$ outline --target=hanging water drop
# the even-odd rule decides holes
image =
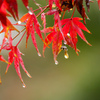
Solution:
[[[31,11],[27,12],[31,15],[33,14]]]
[[[41,55],[42,54],[38,53],[38,56],[41,57]]]
[[[65,46],[67,43],[67,41],[64,41]]]
[[[63,56],[67,59],[69,58],[69,57],[68,53]]]
[[[25,8],[29,9],[29,6],[28,6]]]
[[[58,65],[58,61],[56,59],[55,64]]]
[[[21,21],[18,21],[18,24],[21,24]]]
[[[67,36],[70,36],[69,32],[68,34],[67,32]]]
[[[65,57],[67,60],[69,57],[67,50],[65,50],[64,58]]]
[[[25,84],[22,85],[24,89],[25,87],[26,89],[26,85]]]

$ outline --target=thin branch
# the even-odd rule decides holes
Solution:
[[[26,27],[18,33],[13,39],[13,40],[22,32],[26,29]]]

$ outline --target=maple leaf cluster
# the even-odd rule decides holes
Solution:
[[[85,11],[85,8],[83,4],[84,2],[84,0],[47,0],[45,1],[49,4],[44,7],[43,7],[34,0],[32,2],[38,6],[38,9],[34,9],[34,10],[30,7],[29,6],[29,0],[22,0],[22,1],[28,12],[20,18],[19,17],[18,5],[17,0],[0,0],[0,34],[4,34],[4,36],[2,39],[2,44],[0,44],[0,61],[5,62],[9,65],[7,65],[6,74],[8,70],[8,69],[13,62],[14,62],[14,66],[17,73],[22,82],[24,87],[26,86],[21,76],[20,68],[20,64],[27,75],[31,78],[31,76],[25,68],[24,63],[21,57],[21,55],[23,55],[20,51],[18,47],[19,44],[22,40],[26,33],[26,47],[27,47],[28,40],[30,35],[33,43],[39,56],[41,56],[36,41],[35,34],[39,34],[38,35],[42,41],[43,45],[43,55],[46,48],[52,43],[52,48],[55,64],[58,64],[57,57],[59,53],[63,50],[64,50],[64,56],[67,60],[68,56],[69,58],[67,46],[69,46],[74,49],[77,55],[78,55],[79,49],[77,49],[77,44],[78,40],[77,35],[84,41],[88,44],[91,45],[86,39],[82,30],[87,31],[85,32],[92,33],[85,27],[86,21],[84,20],[89,19]],[[46,16],[49,16],[52,15],[54,16],[54,25],[51,27],[46,27]],[[2,54],[3,49],[8,51],[8,61],[5,60]],[[13,43],[14,39],[20,34],[24,34],[20,37],[20,40],[15,44],[17,45],[13,45]],[[85,0],[86,6],[89,13],[90,10],[90,2],[93,2],[90,0]],[[65,13],[70,12],[71,9],[73,12],[71,17],[69,18],[64,18]],[[75,10],[77,10],[80,14],[83,17],[81,18],[77,17],[73,17]],[[41,30],[40,26],[41,26],[38,20],[39,15],[41,18],[42,23],[43,21],[43,27]],[[16,23],[12,23],[9,19],[9,17],[13,17],[15,19]],[[19,26],[23,26],[23,28],[20,32],[15,26],[15,25]],[[99,8],[100,10],[100,0],[97,0]],[[36,15],[35,13],[36,11],[41,11]],[[12,34],[15,34],[15,37],[12,37]],[[80,21],[83,20],[83,23]],[[41,34],[44,33],[44,36]]]

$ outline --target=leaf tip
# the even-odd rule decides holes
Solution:
[[[91,44],[87,42],[88,45],[91,46],[93,46]]]
[[[58,61],[56,59],[55,61],[55,65],[58,65]]]
[[[1,77],[0,75],[0,84],[2,84]]]
[[[41,57],[41,55],[38,51],[38,56]]]
[[[26,86],[23,82],[22,87],[25,88],[26,88]]]
[[[21,79],[23,89],[24,88],[26,88],[26,86],[23,80]]]
[[[7,73],[7,69],[5,72],[5,76]]]
[[[32,77],[28,72],[26,73],[29,78],[33,78]]]

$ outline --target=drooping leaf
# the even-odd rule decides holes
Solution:
[[[64,36],[62,30],[61,22],[60,19],[58,10],[51,10],[49,11],[45,14],[50,15],[54,15],[54,27],[58,26],[64,40],[65,42]]]
[[[61,21],[62,23],[63,26],[64,24],[63,31],[65,37],[69,32],[72,42],[73,42],[75,51],[77,52],[76,44],[78,40],[77,39],[77,33],[81,38],[82,39],[86,42],[86,43],[90,45],[86,39],[82,31],[83,30],[89,33],[91,32],[86,28],[82,22],[79,21],[83,19],[76,17],[74,18],[69,19],[71,18],[68,19],[64,19]],[[82,30],[81,31],[81,29],[82,29]],[[72,44],[72,43],[71,42],[71,44]],[[73,46],[72,45],[72,47],[73,47]]]
[[[61,50],[62,42],[62,36],[60,32],[58,32],[55,36],[53,40],[52,47],[54,58],[55,64],[58,64],[57,57]]]
[[[43,41],[42,34],[41,33],[40,26],[35,14],[34,13],[29,11],[29,13],[25,14],[19,21],[21,24],[22,22],[26,23],[26,35],[27,33],[26,38],[26,48],[27,46],[28,39],[31,33],[32,40],[35,47],[37,51],[39,56],[41,56],[37,47],[37,46],[35,38],[34,30],[35,30],[37,34],[38,34],[42,41]]]
[[[41,20],[43,21],[43,25],[44,29],[43,30],[47,29],[46,28],[46,18],[45,13],[42,13],[41,16]],[[46,34],[44,30],[44,34],[46,38]]]
[[[0,61],[8,63],[1,54],[0,57]]]
[[[49,33],[45,39],[45,43],[43,47],[43,55],[46,48],[47,47],[48,47],[49,43],[50,45],[52,41],[52,49],[54,58],[55,64],[58,64],[57,57],[58,54],[60,53],[62,44],[62,40],[63,40],[61,32],[59,30],[55,30],[55,29],[54,27],[50,33]]]
[[[21,57],[21,53],[22,54],[19,50],[18,47],[14,46],[13,47],[12,45],[11,50],[9,53],[8,60],[10,64],[9,63],[6,69],[6,74],[8,70],[8,69],[13,62],[14,60],[14,66],[17,73],[23,85],[23,87],[27,87],[26,86],[22,78],[20,70],[20,65],[19,65],[20,63],[22,67],[25,72],[28,76],[29,77],[31,78],[31,76],[27,71],[25,68],[23,61]]]

